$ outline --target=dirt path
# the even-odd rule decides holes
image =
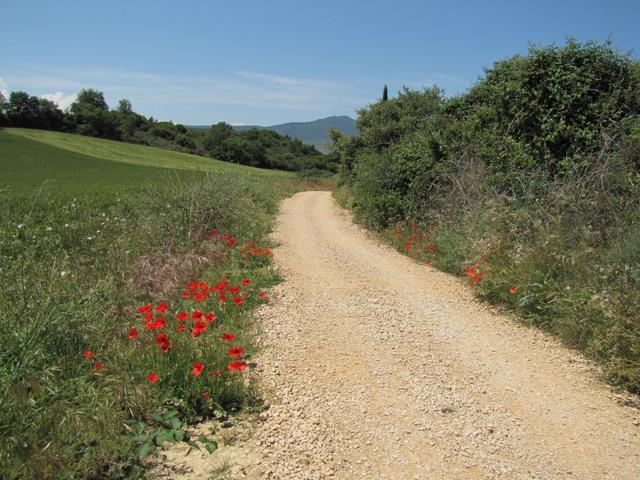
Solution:
[[[640,478],[640,431],[637,410],[617,404],[615,394],[595,380],[590,364],[538,331],[521,327],[478,304],[460,280],[420,265],[373,240],[333,203],[329,192],[303,192],[285,201],[277,224],[275,262],[286,280],[274,289],[272,303],[259,313],[264,330],[263,352],[258,359],[260,377],[271,393],[271,406],[238,457],[246,463],[228,474],[253,478],[427,479],[452,478],[613,478]]]

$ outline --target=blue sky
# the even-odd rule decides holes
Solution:
[[[56,1],[0,0],[0,88],[4,91],[25,90],[33,94],[49,96],[64,106],[80,88],[91,87],[102,90],[111,107],[121,98],[128,98],[136,111],[156,118],[189,124],[210,124],[221,120],[236,124],[271,124],[345,114],[355,116],[355,110],[377,99],[385,82],[393,94],[404,85],[417,88],[437,83],[450,95],[464,91],[478,79],[484,66],[527,50],[529,44],[562,43],[567,36],[602,41],[610,36],[617,47],[638,57],[640,49],[640,1],[611,0],[553,1],[376,1],[334,0],[179,1],[108,0]]]

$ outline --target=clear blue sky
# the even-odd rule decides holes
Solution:
[[[527,51],[528,44],[562,43],[567,36],[602,41],[611,36],[615,45],[637,58],[640,47],[640,0],[429,1],[281,0],[186,0],[178,1],[108,0],[56,1],[0,0],[0,88],[4,91],[25,90],[36,95],[49,95],[64,106],[81,87],[101,89],[112,107],[121,97],[130,99],[135,111],[158,118],[189,124],[210,124],[216,121],[264,125],[344,114],[355,116],[355,109],[376,100],[385,82],[393,93],[405,85],[415,88],[438,83],[449,95],[466,90],[494,61]]]

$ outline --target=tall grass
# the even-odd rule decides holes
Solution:
[[[182,421],[191,421],[219,410],[230,411],[253,401],[242,374],[227,371],[229,344],[221,339],[223,331],[236,334],[233,345],[242,346],[248,359],[252,351],[250,310],[262,300],[256,293],[276,281],[266,258],[251,260],[236,247],[230,248],[207,233],[214,228],[238,238],[238,244],[264,239],[279,196],[297,187],[293,180],[280,179],[269,185],[240,174],[226,173],[183,182],[179,180],[135,189],[130,187],[95,193],[56,192],[45,187],[29,192],[0,191],[0,345],[0,470],[2,478],[117,478],[140,475],[138,425],[154,425],[153,415],[170,409],[178,413]],[[200,302],[181,296],[188,281],[218,283],[225,277],[230,285],[240,285],[243,278],[251,279],[250,285],[241,287],[244,300],[241,306],[212,297]],[[171,306],[165,315],[172,346],[165,354],[155,344],[156,331],[147,331],[136,306],[164,302]],[[218,319],[197,339],[188,331],[176,335],[176,312],[215,311]],[[196,377],[190,373],[195,361],[205,362],[204,374]],[[132,327],[137,327],[140,335],[132,341],[127,336]],[[150,384],[148,374],[157,373],[161,380]],[[93,352],[97,358],[83,358],[83,352]],[[96,361],[104,366],[96,371]]]

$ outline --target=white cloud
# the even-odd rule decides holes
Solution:
[[[47,99],[52,101],[57,104],[60,109],[64,110],[72,104],[77,98],[77,94],[65,94],[62,92],[56,92],[52,94],[41,95],[41,98]]]
[[[4,79],[0,77],[0,92],[5,98],[8,97],[9,93],[9,87],[5,80]]]

